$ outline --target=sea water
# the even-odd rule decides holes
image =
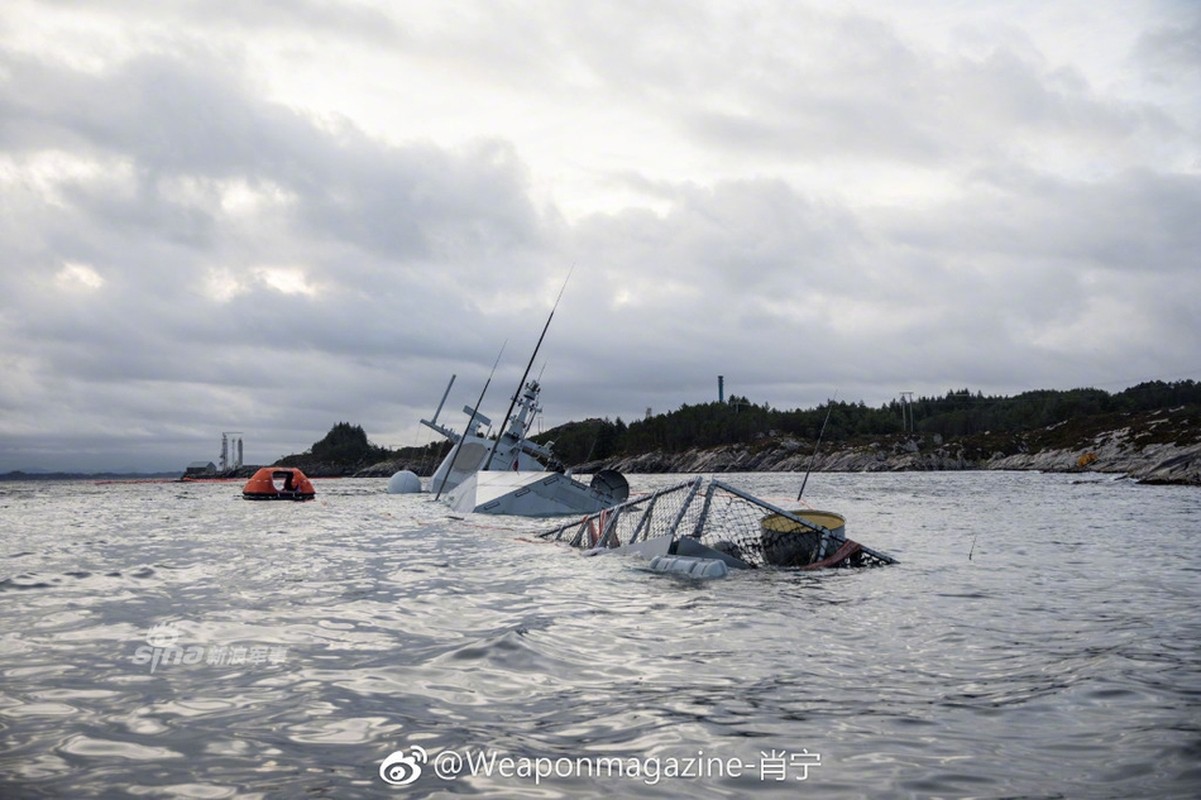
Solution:
[[[1018,473],[815,474],[807,483],[806,502],[846,515],[848,536],[901,559],[895,567],[815,572],[751,571],[708,582],[647,573],[638,562],[613,556],[589,557],[537,538],[547,521],[452,514],[428,495],[387,495],[384,480],[316,480],[317,500],[308,503],[243,501],[239,483],[0,482],[0,797],[415,797],[460,794],[506,797],[1196,797],[1201,786],[1201,489],[1145,486],[1107,476]],[[738,487],[785,505],[796,498],[799,475],[722,475]],[[634,493],[674,483],[681,476],[630,476]]]

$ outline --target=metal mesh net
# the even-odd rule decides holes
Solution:
[[[734,566],[796,568],[879,565],[896,563],[891,557],[846,539],[840,516],[825,512],[791,511],[780,508],[715,479],[707,487],[700,476],[640,497],[539,534],[543,538],[586,550],[637,549],[657,542],[673,553],[710,555],[697,550],[696,544],[727,557]]]

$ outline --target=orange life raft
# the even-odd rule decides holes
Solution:
[[[243,487],[243,498],[253,500],[312,500],[315,496],[315,490],[310,480],[300,469],[284,467],[265,467],[258,470]]]

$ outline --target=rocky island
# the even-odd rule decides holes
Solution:
[[[577,469],[584,472],[607,467],[628,473],[704,473],[769,471],[803,472],[811,468],[819,472],[853,472],[967,470],[1030,470],[1052,472],[1098,472],[1124,475],[1141,482],[1201,485],[1201,428],[1196,417],[1179,408],[1113,420],[1092,419],[1091,425],[1070,427],[1068,423],[1019,434],[990,434],[946,439],[940,434],[888,435],[841,443],[814,453],[814,442],[787,436],[768,437],[751,444],[734,444],[672,453],[656,451],[579,465]]]
[[[1126,476],[1142,482],[1201,485],[1201,386],[1192,381],[1141,384],[1114,395],[1095,389],[1029,392],[1013,397],[986,397],[963,390],[902,405],[895,403],[876,409],[853,403],[833,403],[811,410],[780,411],[733,396],[729,401],[691,405],[627,425],[620,420],[594,419],[559,426],[534,438],[541,443],[553,441],[556,454],[577,473],[592,473],[607,467],[626,473],[690,473],[838,471],[842,472],[928,470],[1033,470],[1053,472],[1092,471]],[[278,465],[299,467],[311,477],[387,477],[403,468],[427,476],[446,453],[447,443],[391,450],[372,445],[361,427],[341,422],[305,452],[280,458]]]

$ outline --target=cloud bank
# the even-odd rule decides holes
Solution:
[[[319,439],[336,420],[358,422],[383,446],[429,442],[416,420],[431,413],[451,373],[459,375],[448,409],[474,402],[503,343],[506,347],[484,412],[500,417],[568,270],[572,275],[535,368],[544,376],[545,426],[593,416],[629,419],[715,398],[719,373],[731,392],[782,408],[811,407],[832,395],[879,405],[905,391],[939,395],[952,387],[995,392],[1091,386],[1116,390],[1145,379],[1197,378],[1201,371],[1201,151],[1201,14],[1190,3],[1124,2],[1108,16],[1087,13],[1088,5],[1008,3],[1005,16],[932,4],[770,3],[734,10],[726,4],[531,4],[519,10],[482,2],[433,7],[415,3],[139,4],[106,1],[84,4],[12,3],[0,20],[0,469],[181,469],[188,461],[216,459],[221,431],[243,431],[248,462],[268,462]]]

